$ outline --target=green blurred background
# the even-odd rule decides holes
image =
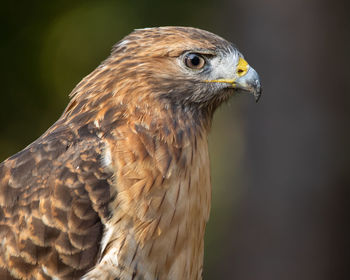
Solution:
[[[227,0],[181,1],[127,1],[54,0],[50,1],[9,1],[1,3],[0,31],[1,41],[0,157],[1,161],[20,150],[37,138],[59,117],[68,102],[68,95],[75,85],[107,57],[113,44],[136,28],[169,25],[179,25],[199,27],[216,33],[235,43],[261,77],[265,91],[258,105],[249,96],[234,96],[227,105],[222,106],[215,115],[212,132],[209,140],[212,166],[213,206],[206,236],[204,279],[232,279],[247,280],[296,279],[301,280],[350,279],[348,264],[350,257],[349,197],[350,143],[349,120],[350,72],[349,68],[350,32],[349,1],[301,0],[288,1],[260,0],[231,1]]]

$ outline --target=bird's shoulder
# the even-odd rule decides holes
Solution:
[[[95,263],[99,250],[99,243],[103,230],[103,224],[109,215],[108,204],[113,195],[111,187],[112,181],[112,171],[105,168],[101,162],[105,143],[99,138],[93,134],[89,135],[86,130],[75,131],[61,125],[44,135],[20,152],[0,164],[0,235],[3,241],[0,247],[0,265],[11,271],[12,275],[22,279],[29,276],[51,275],[74,278],[78,277]]]

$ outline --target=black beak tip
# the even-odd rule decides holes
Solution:
[[[259,87],[257,89],[254,93],[255,102],[256,102],[257,104],[260,99],[262,92],[263,91],[261,86],[259,84]]]

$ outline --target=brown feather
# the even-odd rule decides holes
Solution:
[[[61,118],[41,137],[29,146],[0,165],[0,265],[0,275],[22,279],[81,279],[197,279],[201,279],[203,260],[203,241],[206,223],[209,217],[211,189],[207,137],[211,123],[212,114],[222,97],[214,97],[213,87],[193,78],[179,68],[178,59],[185,51],[232,52],[233,48],[230,43],[212,33],[192,28],[167,27],[136,30],[115,46],[110,57],[78,84],[71,94],[71,100]]]

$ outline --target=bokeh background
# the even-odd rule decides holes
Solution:
[[[0,110],[0,161],[20,150],[38,137],[58,118],[68,102],[68,94],[79,81],[96,67],[108,55],[112,45],[135,28],[166,25],[180,25],[200,27],[221,35],[237,45],[250,63],[260,74],[265,89],[261,100],[257,105],[249,96],[234,96],[227,105],[222,106],[216,114],[209,142],[212,164],[213,202],[211,217],[206,235],[204,279],[273,280],[299,280],[350,279],[350,206],[349,201],[350,189],[350,113],[349,109],[350,89],[350,16],[349,1],[301,0],[285,1],[267,0],[137,1],[52,0],[48,1],[9,1],[1,3],[0,31],[1,83]]]

